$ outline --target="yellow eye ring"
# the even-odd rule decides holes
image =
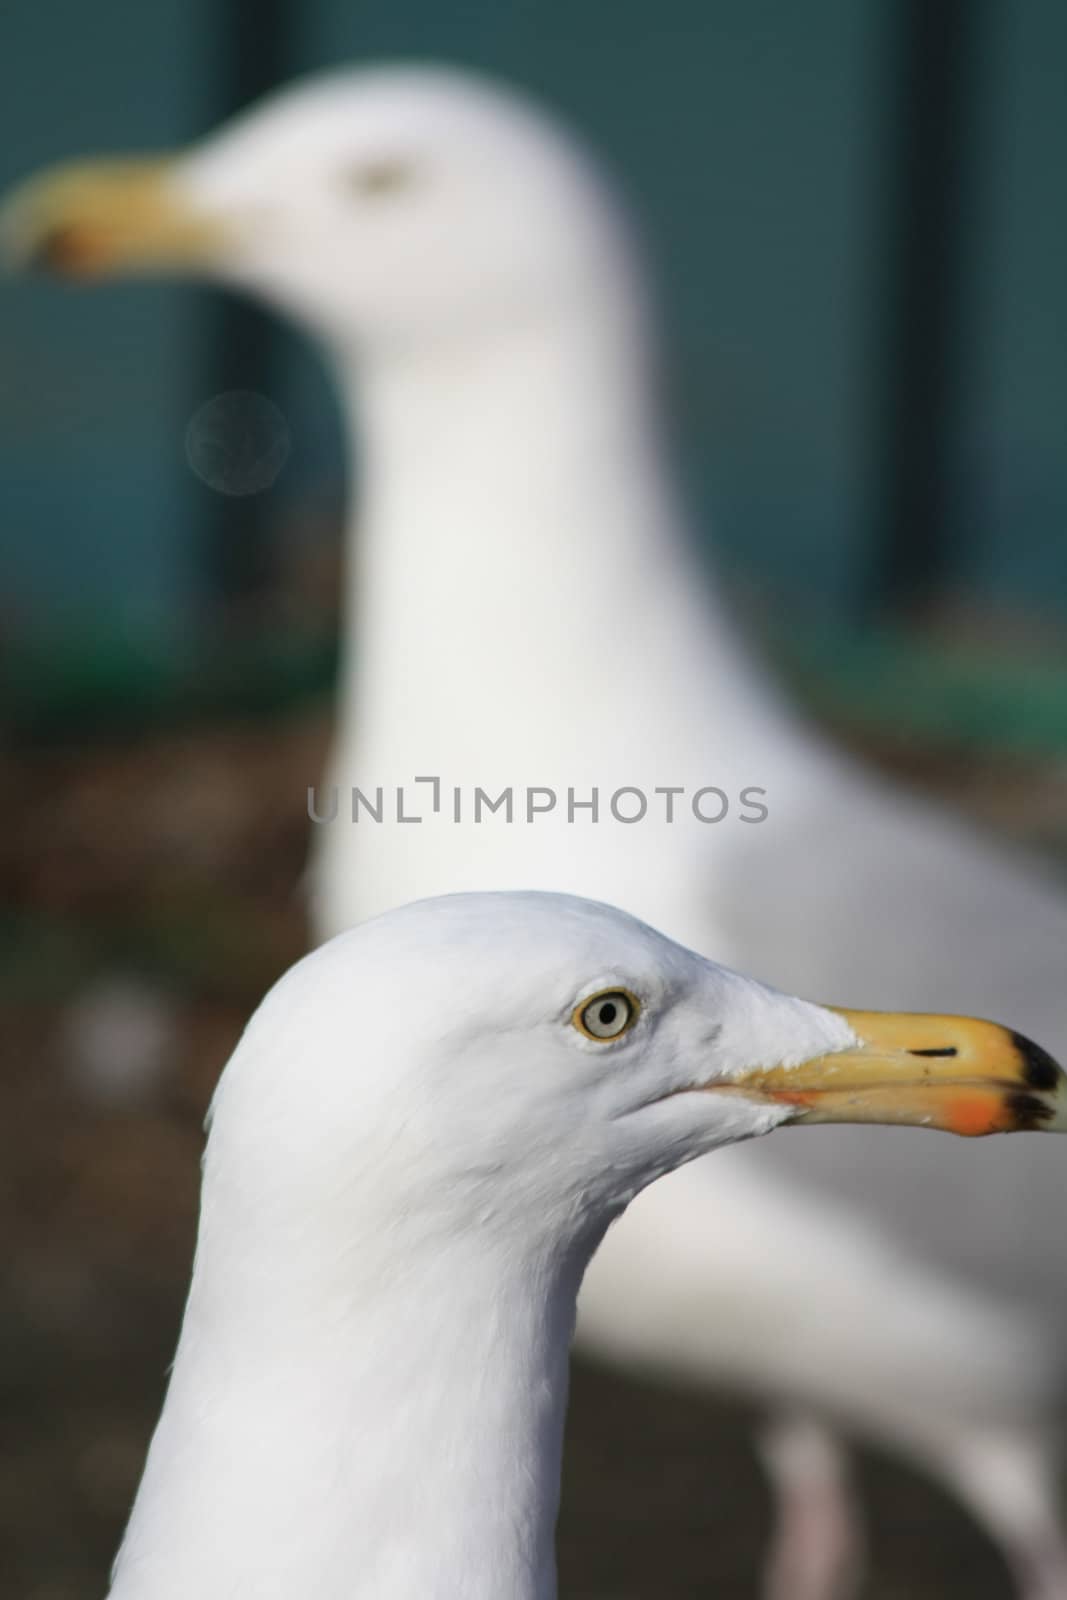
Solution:
[[[635,995],[626,989],[612,988],[591,996],[579,1003],[572,1014],[572,1025],[584,1036],[598,1043],[613,1042],[632,1028],[640,1013],[640,1003]]]

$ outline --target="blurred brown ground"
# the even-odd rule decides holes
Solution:
[[[0,975],[5,1017],[0,1226],[5,1267],[0,1295],[4,1429],[0,1476],[0,1589],[23,1600],[98,1600],[159,1406],[177,1330],[194,1238],[203,1114],[218,1072],[263,989],[305,948],[300,883],[306,845],[305,786],[320,771],[328,728],[325,713],[304,714],[280,724],[237,723],[101,743],[25,749],[5,757],[0,790],[7,825],[0,835],[0,900],[8,909],[7,949]],[[580,1366],[572,1395],[561,1536],[561,1592],[578,1600],[681,1600],[685,1597],[751,1595],[768,1506],[750,1442],[748,1404],[653,1390]],[[995,1599],[1009,1593],[998,1559],[955,1506],[908,1471],[863,1451],[860,1470],[871,1521],[873,1568],[867,1600]],[[1061,766],[944,755],[867,738],[864,750],[983,820],[1059,855],[1067,846],[1067,775]],[[71,1005],[117,972],[142,986],[165,1016],[169,1047],[154,1083],[100,1095],[78,1066],[71,1036]]]

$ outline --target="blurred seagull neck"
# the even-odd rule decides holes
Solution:
[[[747,661],[686,545],[658,411],[650,342],[633,307],[609,296],[581,318],[502,328],[433,348],[363,355],[342,369],[358,467],[349,546],[339,736],[344,751],[359,746],[376,768],[401,727],[430,759],[436,729],[454,727],[456,706],[465,706],[471,723],[512,707],[515,718],[536,718],[569,685],[616,706],[626,694],[674,691],[683,672],[699,672],[715,689],[725,715],[735,682],[751,727]]]
[[[650,470],[661,488],[667,480],[659,460],[659,422],[650,412],[651,383],[644,340],[619,329],[606,311],[584,322],[544,328],[535,323],[488,331],[478,340],[460,340],[365,365],[354,409],[363,447],[362,529],[364,538],[394,539],[410,528],[423,537],[428,514],[453,516],[467,525],[469,554],[479,553],[479,546],[517,544],[509,531],[518,517],[540,533],[534,557],[539,563],[570,548],[573,516],[589,508],[568,502],[560,487],[574,495],[585,482],[648,480]],[[616,539],[624,554],[628,528],[622,527]]]

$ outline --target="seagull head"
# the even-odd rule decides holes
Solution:
[[[205,1196],[216,1171],[259,1235],[273,1213],[279,1226],[360,1192],[359,1213],[393,1235],[403,1227],[450,1237],[467,1230],[547,1230],[552,1239],[593,1239],[635,1193],[664,1173],[724,1144],[762,1135],[788,1122],[863,1121],[922,1124],[968,1133],[1067,1125],[1063,1073],[1037,1047],[995,1024],[963,1018],[848,1012],[788,996],[694,954],[621,911],[570,896],[504,892],[443,897],[402,907],[336,938],[291,969],[264,1001],[221,1079],[212,1112]]]
[[[131,272],[193,271],[252,291],[295,314],[326,337],[366,346],[409,344],[557,316],[588,314],[619,282],[633,251],[618,249],[621,215],[585,153],[547,117],[519,96],[447,68],[370,67],[313,79],[269,98],[190,150],[168,159],[91,160],[53,170],[27,182],[6,203],[0,226],[8,257],[73,277],[92,278]]]

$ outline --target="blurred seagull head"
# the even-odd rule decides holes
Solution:
[[[58,169],[22,186],[6,205],[0,226],[8,257],[81,278],[132,272],[192,271],[247,289],[295,314],[326,338],[360,350],[424,348],[433,343],[562,319],[577,325],[600,309],[622,303],[632,316],[636,287],[635,254],[621,210],[584,149],[532,103],[465,73],[440,67],[395,66],[358,69],[307,81],[269,98],[186,152],[165,160],[90,161]]]

